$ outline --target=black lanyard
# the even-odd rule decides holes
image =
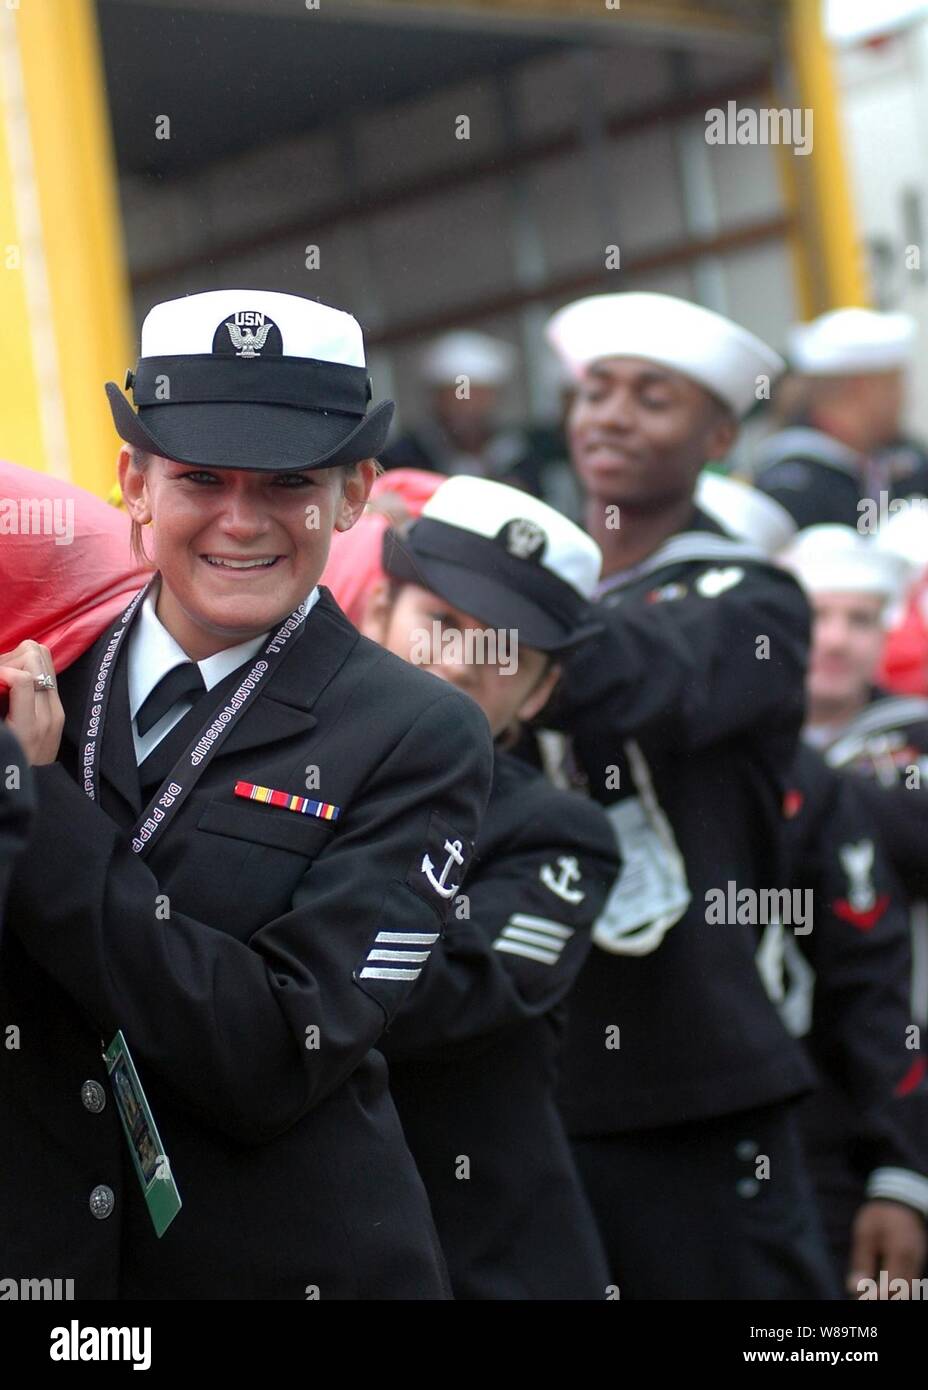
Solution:
[[[142,813],[132,832],[132,850],[144,855],[155,840],[167,827],[199,779],[217,749],[237,722],[262,681],[269,679],[301,633],[309,610],[307,601],[297,607],[268,641],[260,655],[221,709],[216,709],[181,756]],[[80,754],[84,792],[92,800],[97,800],[98,750],[102,742],[111,687],[110,676],[124,639],[154,579],[136,594],[122,615],[104,650],[99,669],[89,694],[84,724],[85,741]]]

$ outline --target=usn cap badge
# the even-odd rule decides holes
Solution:
[[[541,561],[547,542],[547,535],[539,524],[527,518],[514,518],[504,525],[497,538],[501,540],[508,552],[519,559]]]

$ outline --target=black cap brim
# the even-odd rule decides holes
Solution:
[[[395,409],[392,401],[381,402],[362,418],[342,413],[250,402],[169,403],[141,407],[137,413],[115,383],[105,385],[116,430],[123,440],[146,452],[181,462],[205,467],[280,472],[338,466],[377,456],[384,446]]]
[[[492,629],[516,629],[519,641],[527,647],[550,653],[565,651],[600,634],[603,630],[601,622],[589,615],[578,624],[568,628],[549,611],[513,587],[509,577],[494,573],[492,555],[484,568],[478,569],[430,554],[422,554],[391,530],[385,533],[383,543],[383,568],[388,575],[431,591],[455,608],[475,618]]]

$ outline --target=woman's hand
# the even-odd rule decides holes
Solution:
[[[39,766],[55,762],[57,757],[64,723],[64,713],[58,693],[53,662],[49,649],[31,640],[25,640],[10,652],[0,654],[0,679],[10,687],[9,712],[5,722],[18,739],[31,766]],[[55,682],[51,688],[37,688],[36,681],[43,676]]]

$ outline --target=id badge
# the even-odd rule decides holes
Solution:
[[[120,1029],[103,1055],[109,1074],[116,1103],[134,1166],[156,1234],[160,1239],[182,1207],[182,1202],[159,1134],[124,1037]]]

